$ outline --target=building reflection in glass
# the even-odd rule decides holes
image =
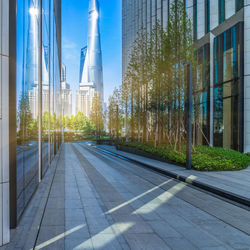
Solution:
[[[194,131],[193,136],[194,134],[194,140],[195,144],[200,145],[209,145],[209,105],[210,73],[210,47],[208,43],[197,50],[197,78],[196,76],[197,83],[195,87],[194,100]]]
[[[215,38],[214,49],[214,56],[215,60],[214,65],[214,82],[215,80],[214,92],[214,146],[217,146],[239,150],[240,143],[239,136],[239,87],[240,69],[239,65],[241,56],[240,53],[240,36],[239,32],[241,23],[239,23],[219,36]]]
[[[17,0],[17,99],[17,181],[17,218],[19,219],[36,189],[39,182],[38,178],[39,154],[38,122],[40,114],[42,118],[42,171],[44,175],[53,157],[60,145],[61,124],[59,119],[60,115],[60,98],[54,95],[60,93],[60,71],[54,69],[60,69],[61,62],[60,55],[60,32],[57,36],[57,29],[60,29],[60,15],[55,15],[55,11],[60,11],[61,7],[61,1],[43,0],[42,31],[43,29],[42,44],[42,66],[38,62],[38,45],[39,35],[38,31],[39,25],[39,4],[38,0]],[[42,113],[40,113],[38,71],[39,67],[42,67]],[[56,131],[54,125],[56,120],[58,121]],[[56,97],[59,103],[55,106]],[[51,36],[48,35],[51,30]],[[57,137],[54,133],[58,133]]]

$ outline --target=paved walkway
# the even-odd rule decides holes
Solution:
[[[250,201],[250,167],[244,170],[238,171],[233,171],[211,172],[201,172],[193,170],[187,170],[184,168],[172,164],[166,163],[151,159],[129,153],[117,150],[114,146],[97,146],[103,149],[108,150],[125,157],[156,167],[163,170],[166,170],[179,176],[186,178],[186,180],[190,182],[195,181],[206,184],[212,187],[216,187],[217,189],[222,190],[235,195],[241,197]]]
[[[179,250],[198,249],[250,249],[250,212],[186,185],[186,184],[139,167],[133,164],[114,157],[104,155],[85,144],[64,144],[27,209],[17,229],[12,232],[11,243],[1,249],[54,249],[105,249],[109,250],[130,249],[175,249]]]

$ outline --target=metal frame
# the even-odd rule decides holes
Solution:
[[[43,5],[42,7],[43,1],[41,0],[39,0],[39,8],[38,6],[39,12],[39,25],[38,32],[39,36],[38,55],[38,93],[39,117],[39,129],[38,133],[39,153],[39,169],[38,174],[39,178],[39,182],[41,182],[42,178],[42,133],[42,53],[42,41],[43,37],[42,26],[42,19]]]
[[[185,107],[186,111],[186,131],[187,135],[186,150],[186,167],[189,171],[192,167],[192,160],[191,156],[192,146],[192,111],[193,103],[192,88],[193,90],[192,83],[192,63],[190,62],[186,63],[185,62],[186,70],[187,87]]]
[[[9,91],[9,149],[9,167],[10,189],[10,228],[15,228],[17,224],[17,211],[16,188],[16,178],[17,174],[16,163],[16,108],[16,0],[9,0],[9,30],[12,32],[9,32]]]
[[[239,34],[240,52],[239,50],[240,56],[240,70],[239,89],[239,151],[243,153],[244,151],[244,24],[242,21],[239,25]]]

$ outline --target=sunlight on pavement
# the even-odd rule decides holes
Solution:
[[[133,198],[126,202],[125,202],[120,205],[116,207],[111,209],[104,214],[110,214],[125,206],[130,204],[138,199],[139,199],[148,194],[156,190],[169,183],[170,182],[172,181],[170,180],[169,180],[165,182],[145,192]]]
[[[134,211],[133,214],[145,214],[153,212],[165,203],[170,199],[174,197],[177,193],[187,186],[185,183],[179,183],[165,192],[158,196],[154,199]]]
[[[114,240],[120,235],[127,231],[135,225],[135,223],[131,222],[124,222],[120,223],[115,223],[111,226],[108,227],[99,233],[92,237],[86,241],[79,245],[75,248],[73,249],[83,249],[91,244],[91,240],[93,242],[95,242],[95,248],[102,248],[109,243]],[[119,228],[119,232],[115,234],[110,234],[110,229],[111,231],[113,226]],[[97,240],[103,235],[105,235],[105,237],[102,237],[102,240]]]
[[[82,224],[80,225],[79,225],[69,230],[64,233],[60,234],[57,236],[39,245],[34,248],[36,249],[41,249],[61,239],[81,229],[85,227],[86,225],[87,224]],[[30,250],[32,250],[31,248]]]

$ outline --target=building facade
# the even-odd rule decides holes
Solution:
[[[208,144],[221,147],[230,148],[244,152],[250,152],[250,54],[250,0],[184,0],[185,8],[192,24],[194,41],[197,55],[197,77],[200,81],[200,102],[194,104],[200,106],[201,110],[199,119],[203,130],[203,134],[198,131],[194,134],[194,139],[197,144]],[[165,29],[168,19],[168,14],[171,8],[171,3],[175,0],[123,0],[122,21],[123,29],[122,33],[123,67],[123,77],[128,67],[130,51],[138,32],[142,29],[150,31],[157,20]]]
[[[35,0],[2,0],[0,4],[0,127],[0,233],[0,246],[8,243],[10,239],[10,228],[15,228],[50,164],[50,163],[60,146],[62,126],[61,121],[62,110],[61,89],[61,0],[43,0],[41,6],[41,1]]]

